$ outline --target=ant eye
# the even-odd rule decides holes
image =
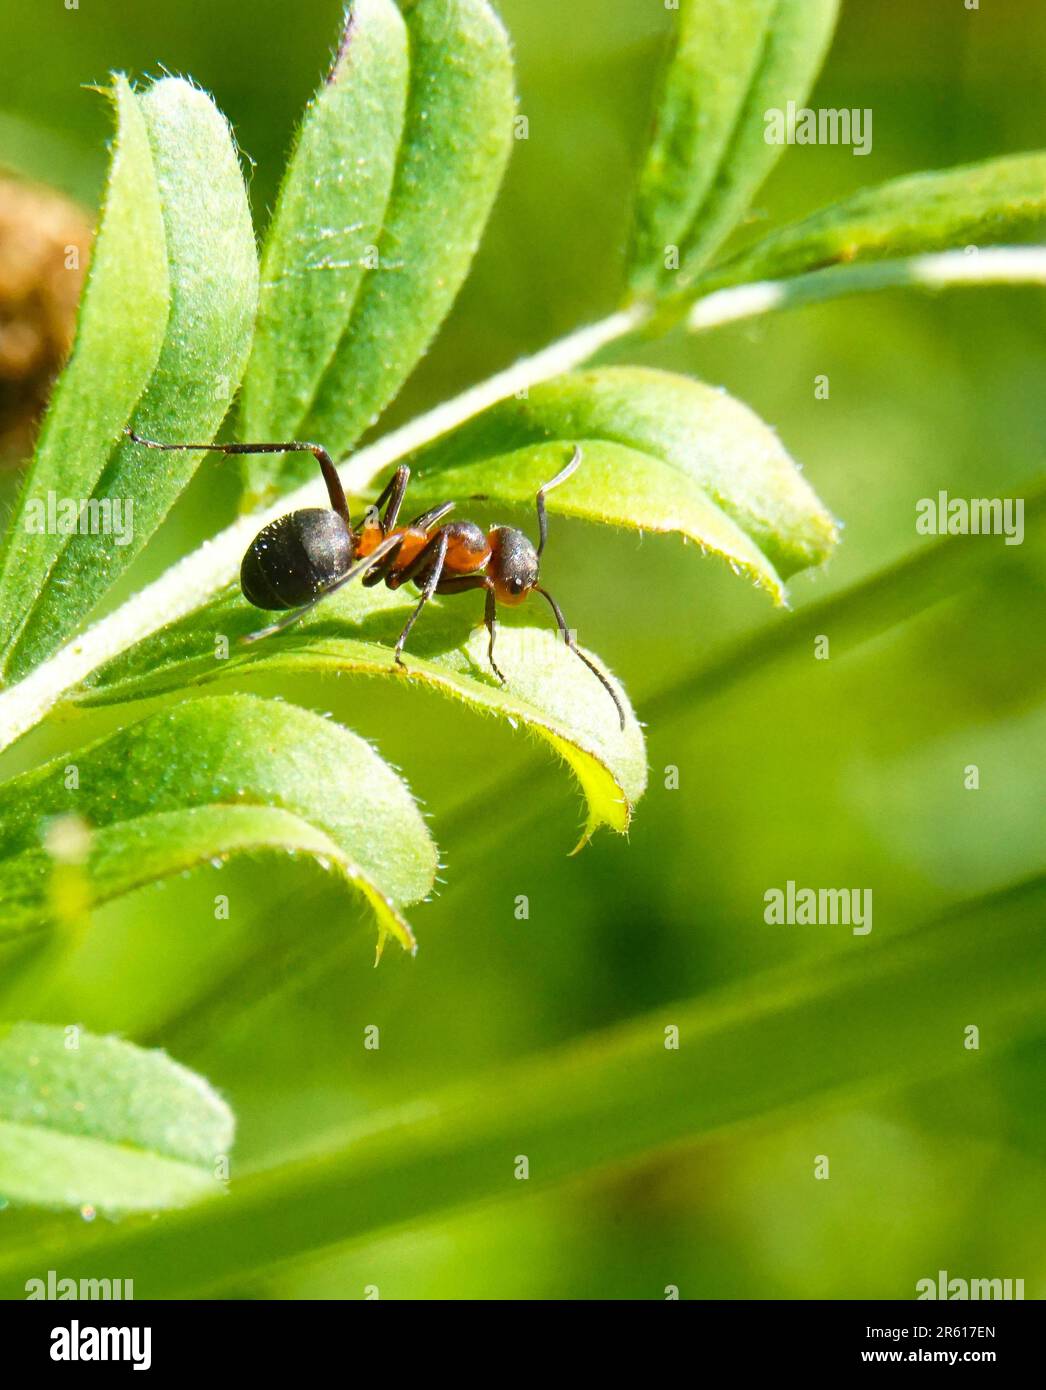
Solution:
[[[509,587],[512,594],[518,594],[522,593],[524,586],[522,580],[515,578],[510,581]]]

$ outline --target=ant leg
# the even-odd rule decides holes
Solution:
[[[374,551],[348,570],[343,576],[306,604],[265,627],[242,637],[240,641],[245,644],[251,644],[278,633],[296,623],[333,592],[349,583],[376,563],[382,560],[398,543],[399,537],[391,537],[380,543]]]
[[[490,580],[483,574],[467,576],[454,576],[442,580],[436,590],[437,594],[454,594],[481,588],[486,589],[486,597],[484,621],[489,635],[489,661],[494,674],[502,685],[506,684],[506,679],[494,661],[494,645],[497,625],[496,610],[496,596]]]
[[[626,727],[625,711],[617,694],[606,677],[599,669],[579,648],[566,622],[565,617],[557,602],[549,592],[540,585],[534,585],[535,591],[541,593],[549,604],[554,614],[557,625],[565,643],[569,648],[596,677],[604,687],[614,703],[619,717],[620,727],[623,733]]]
[[[447,501],[422,513],[410,523],[410,527],[425,530],[429,530],[440,522],[455,507],[456,503],[452,501]]]
[[[440,582],[449,542],[446,532],[441,529],[431,540],[405,570],[400,573],[403,583],[425,573],[424,585],[419,601],[408,619],[397,640],[395,648],[395,662],[403,667],[402,652],[409,633],[424,607],[432,596]]]
[[[491,668],[501,685],[506,685],[506,679],[494,660],[494,648],[497,625],[496,609],[496,595],[492,585],[488,585],[486,595],[484,620],[489,636],[488,658]]]
[[[380,514],[382,507],[387,505],[384,515],[381,519],[380,524],[383,536],[387,535],[395,526],[410,481],[410,467],[404,464],[399,466],[386,486],[376,500],[367,509],[368,524],[375,524],[370,519]]]
[[[391,545],[384,557],[362,580],[363,586],[368,588],[376,586],[388,578],[394,569],[395,562],[402,547],[403,540],[402,535],[395,538],[396,543]]]
[[[316,444],[299,441],[275,443],[236,443],[232,444],[162,443],[138,435],[128,426],[123,430],[133,442],[152,449],[168,451],[194,450],[218,452],[229,455],[241,455],[301,452],[311,452],[319,464],[327,490],[331,507],[345,522],[347,526],[351,526],[351,519],[344,491],[334,463],[325,449]]]

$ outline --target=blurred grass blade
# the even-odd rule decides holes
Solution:
[[[322,1155],[247,1177],[234,1185],[229,1201],[168,1218],[145,1229],[97,1233],[53,1247],[11,1252],[0,1261],[0,1295],[14,1295],[35,1270],[49,1262],[73,1277],[107,1267],[127,1272],[141,1297],[181,1297],[211,1289],[272,1263],[398,1225],[423,1222],[448,1208],[513,1197],[512,1156],[528,1155],[530,1189],[540,1189],[680,1143],[697,1143],[745,1125],[763,1124],[846,1097],[873,1094],[975,1065],[964,1045],[963,1026],[973,1017],[998,1058],[1009,1045],[1040,1033],[1046,998],[1046,953],[1043,939],[1046,881],[1041,878],[967,905],[931,926],[880,944],[865,938],[826,960],[822,955],[703,998],[666,1003],[645,1017],[503,1070],[422,1104],[416,1118],[405,1120],[402,1109],[368,1119]],[[679,1050],[665,1048],[667,1025],[679,1028]]]
[[[170,285],[170,313],[158,362],[132,419],[137,433],[167,441],[208,441],[214,436],[237,389],[250,346],[257,296],[258,273],[252,224],[237,155],[227,123],[206,94],[182,79],[166,78],[138,99],[148,134],[163,218]],[[122,508],[122,529],[67,537],[46,583],[35,593],[27,622],[8,660],[14,680],[51,653],[92,608],[145,546],[202,460],[201,452],[155,454],[122,436],[92,491],[94,498]]]
[[[70,864],[44,846],[27,848],[0,862],[0,898],[4,911],[0,939],[9,939],[56,922],[71,922],[80,914],[150,884],[235,855],[272,851],[312,856],[343,877],[349,886],[357,885],[349,861],[332,838],[300,816],[271,807],[248,805],[220,805],[130,816],[85,835],[83,861]],[[369,894],[377,911],[383,910],[384,900],[360,879],[358,886]],[[63,833],[79,834],[78,828],[57,826],[58,846]]]
[[[328,79],[309,105],[290,159],[264,247],[257,334],[243,390],[242,437],[254,440],[287,440],[299,437],[313,399],[348,326],[366,272],[368,256],[376,247],[384,222],[402,135],[408,84],[407,30],[394,0],[356,0],[348,13],[346,32]]]
[[[112,91],[117,127],[102,216],[95,241],[71,358],[56,386],[42,428],[34,460],[7,529],[0,558],[0,664],[6,665],[12,644],[66,541],[46,521],[49,495],[78,507],[80,499],[90,497],[112,448],[149,379],[161,350],[169,310],[169,287],[162,212],[146,122],[139,102],[124,77],[116,76]]]
[[[790,100],[801,106],[812,87],[831,41],[839,0],[681,0],[673,46],[656,102],[654,133],[639,182],[628,274],[631,291],[641,294],[670,290],[693,278],[738,222],[785,147],[765,142],[765,112],[785,108]]]
[[[676,679],[644,702],[644,713],[654,725],[670,719],[692,716],[698,703],[722,695],[739,682],[761,674],[776,661],[790,658],[808,662],[811,643],[818,634],[830,633],[833,657],[845,656],[867,642],[940,603],[946,603],[970,587],[991,582],[1000,571],[1013,571],[1010,558],[982,545],[976,536],[952,535],[919,550],[822,601],[802,607],[785,623],[764,628]],[[1025,490],[1025,542],[1040,544],[1046,520],[1046,481]]]
[[[248,390],[250,429],[266,428],[322,442],[335,457],[344,455],[393,398],[442,323],[468,271],[501,180],[511,144],[514,95],[512,64],[507,35],[485,0],[422,0],[405,16],[411,69],[405,119],[390,198],[361,281],[349,274],[347,296],[314,323],[294,319],[323,298],[331,273],[315,260],[316,240],[324,227],[370,226],[376,216],[374,188],[362,195],[351,180],[338,186],[333,168],[318,177],[332,181],[329,189],[321,184],[322,220],[293,201],[281,206],[274,255],[280,274],[293,283],[310,274],[321,283],[296,300],[288,298],[277,318],[264,318]],[[329,359],[319,379],[310,385],[312,400],[288,408],[264,399],[269,361],[301,351],[304,338],[319,336],[304,361],[313,376],[322,358]],[[254,498],[310,479],[313,473],[294,455],[251,464]],[[388,150],[393,116],[386,112],[378,156]],[[347,63],[351,80],[356,39],[350,30],[349,48],[338,62]],[[339,341],[332,345],[338,310],[343,323]],[[270,277],[270,250],[266,249],[266,279]]]
[[[828,558],[837,539],[836,524],[805,480],[773,431],[748,408],[723,391],[672,373],[645,368],[613,367],[572,373],[530,389],[526,399],[507,399],[412,457],[412,496],[425,503],[479,493],[532,510],[537,489],[561,468],[575,443],[583,448],[583,464],[569,481],[548,495],[550,511],[644,531],[675,532],[726,558],[783,601],[783,578]]]
[[[503,689],[490,670],[485,629],[475,626],[483,611],[482,595],[473,595],[471,616],[467,597],[431,603],[412,633],[405,660],[411,676],[443,694],[466,702],[478,712],[496,715],[545,739],[571,768],[583,788],[588,808],[584,839],[602,825],[624,832],[647,781],[643,734],[630,711],[624,733],[609,694],[552,630],[498,625],[496,659],[508,682]],[[171,691],[189,682],[205,682],[257,672],[346,671],[397,678],[401,675],[393,660],[392,647],[418,597],[404,590],[364,589],[357,584],[330,596],[315,612],[278,637],[240,648],[237,638],[257,628],[260,614],[238,597],[228,597],[152,637],[95,674],[77,697],[86,704],[106,704]],[[233,655],[219,663],[214,660],[214,632],[228,634]],[[628,697],[614,684],[627,711]]]
[[[363,894],[377,921],[380,941],[390,933],[408,950],[414,942],[401,910],[430,892],[437,858],[422,817],[403,782],[361,737],[293,705],[246,696],[224,696],[183,703],[0,786],[0,934],[9,938],[55,923],[75,921],[89,908],[151,881],[229,854],[274,849],[311,855]]]
[[[158,1051],[147,1051],[115,1038],[94,1036],[80,1030],[21,1023],[0,1029],[0,1194],[10,1202],[116,1216],[183,1206],[223,1192],[216,1163],[227,1158],[233,1141],[234,1116],[204,1080]]]
[[[772,233],[718,267],[702,281],[701,293],[724,286],[794,276],[810,271],[862,261],[898,258],[969,244],[985,244],[1005,240],[1018,230],[1046,219],[1046,152],[1034,152],[895,179],[866,189]]]

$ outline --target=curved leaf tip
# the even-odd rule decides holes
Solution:
[[[469,596],[431,602],[414,630],[405,656],[407,675],[480,712],[498,716],[550,743],[579,779],[588,803],[586,837],[602,824],[624,831],[646,784],[644,737],[621,687],[607,674],[626,710],[626,728],[622,733],[613,701],[597,679],[551,630],[498,624],[497,660],[508,680],[501,688],[490,669],[487,634],[479,625],[483,606],[469,614]],[[417,599],[404,591],[352,586],[331,596],[311,614],[281,636],[246,648],[235,640],[257,627],[257,612],[238,596],[228,596],[151,638],[100,671],[77,694],[81,704],[105,704],[146,697],[192,682],[208,682],[255,672],[343,671],[402,678],[391,649]],[[226,635],[234,655],[220,662],[214,659],[216,632]]]
[[[92,1035],[77,1026],[59,1027],[20,1023],[0,1029],[0,1195],[12,1202],[112,1216],[180,1206],[222,1193],[235,1128],[232,1112],[207,1082],[160,1052],[141,1049],[117,1038]]]
[[[548,498],[549,510],[631,529],[677,533],[724,558],[783,603],[785,579],[804,568],[824,562],[837,542],[838,525],[810,487],[772,429],[727,392],[663,370],[625,366],[575,371],[532,388],[525,399],[507,399],[413,455],[412,491],[425,501],[480,493],[509,502],[531,506],[538,487],[558,470],[573,444],[582,446],[582,467]]]
[[[68,755],[0,787],[0,893],[6,906],[1,933],[12,938],[62,919],[64,904],[97,906],[153,880],[233,854],[278,850],[307,854],[360,892],[376,918],[380,936],[392,935],[409,951],[416,944],[402,910],[428,895],[435,877],[436,851],[422,817],[402,780],[361,737],[304,709],[251,696],[220,696],[184,703],[149,717],[73,755],[76,787],[67,786]],[[52,843],[40,843],[40,828],[57,816],[75,815],[85,831],[82,848],[72,864],[57,862]]]

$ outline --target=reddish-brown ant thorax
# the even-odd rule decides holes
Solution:
[[[430,539],[426,531],[412,527],[402,527],[388,533],[400,537],[401,545],[397,548],[395,570],[403,569],[420,554]],[[377,527],[365,527],[359,536],[357,553],[363,557],[371,555],[384,538],[381,529]]]

